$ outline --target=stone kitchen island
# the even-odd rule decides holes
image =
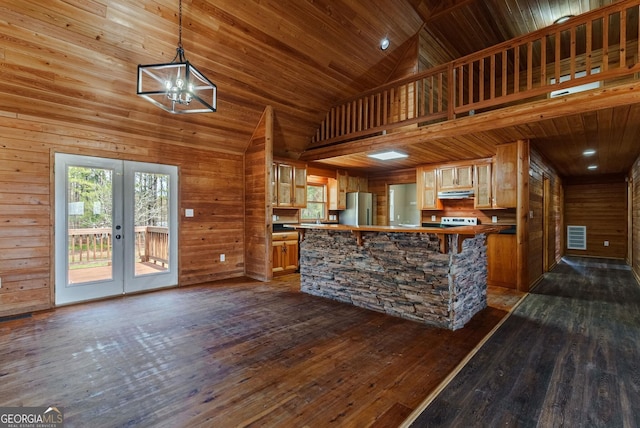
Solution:
[[[499,232],[504,227],[496,226],[465,226],[446,228],[428,227],[363,226],[303,224],[290,226],[300,231],[300,269],[301,291],[314,295],[329,298],[361,307],[451,330],[462,328],[473,316],[487,306],[487,267],[486,234]]]

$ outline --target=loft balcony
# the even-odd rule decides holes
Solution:
[[[612,87],[637,81],[640,70],[639,19],[639,4],[637,0],[619,2],[598,10],[575,17],[562,24],[557,24],[506,42],[415,75],[386,84],[347,100],[331,108],[317,130],[302,158],[306,160],[319,160],[328,155],[345,155],[338,148],[346,143],[446,122],[486,112],[587,91]]]

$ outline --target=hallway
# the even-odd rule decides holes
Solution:
[[[640,427],[640,288],[627,265],[621,261],[570,257],[562,260],[532,291],[484,346],[414,422],[413,427],[489,426],[546,427]]]

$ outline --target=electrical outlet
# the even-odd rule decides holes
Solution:
[[[432,215],[431,217],[431,221],[434,221],[435,222],[437,218],[436,215]]]
[[[609,246],[609,241],[607,240],[604,241],[604,246],[607,247]]]
[[[226,258],[225,255],[226,254],[220,254],[220,261],[223,262],[224,262]]]
[[[498,221],[498,216],[492,216],[492,223],[497,223]]]

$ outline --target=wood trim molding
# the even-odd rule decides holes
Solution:
[[[518,192],[516,213],[517,219],[516,239],[517,269],[518,275],[516,281],[516,287],[518,291],[529,292],[529,286],[528,252],[529,236],[529,169],[530,165],[529,140],[517,140],[518,163],[517,170]]]

